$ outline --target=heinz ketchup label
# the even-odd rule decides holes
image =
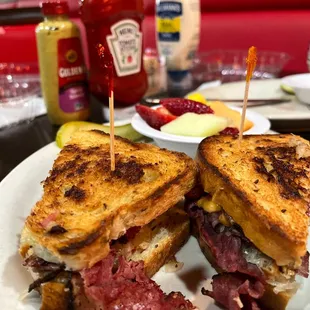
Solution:
[[[111,53],[113,57],[114,65],[116,72],[119,77],[130,75],[140,72],[141,68],[142,39],[142,34],[139,28],[139,24],[133,20],[129,19],[124,19],[114,24],[111,28],[111,32],[112,34],[106,37],[107,42]]]
[[[58,70],[59,92],[59,105],[62,110],[67,113],[80,111],[88,107],[89,102],[88,98],[86,69],[85,68],[81,45],[79,38],[72,38],[62,39],[58,40]]]

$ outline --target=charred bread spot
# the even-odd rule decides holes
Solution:
[[[104,227],[104,222],[102,221],[98,229],[87,236],[87,238],[71,244],[67,246],[62,247],[57,251],[61,254],[69,255],[73,255],[77,254],[79,250],[89,245],[94,242],[94,241],[100,237],[102,228]]]
[[[44,185],[46,185],[50,183],[50,182],[54,182],[59,175],[61,177],[63,173],[72,169],[76,166],[76,160],[70,160],[72,161],[68,161],[63,164],[59,166],[57,166],[53,169],[52,170],[49,177],[48,176],[44,182]]]
[[[265,163],[263,158],[255,157],[254,156],[253,160],[256,164],[256,170],[257,172],[262,174],[266,176],[267,176],[267,180],[268,182],[273,181],[275,180],[274,176],[269,172],[268,171],[265,166]]]
[[[77,254],[79,250],[89,245],[95,241],[100,235],[100,232],[98,231],[91,233],[87,238],[78,242],[70,244],[69,246],[66,246],[59,249],[58,252],[61,254],[69,255],[73,255]]]
[[[90,162],[84,162],[77,168],[76,172],[78,175],[82,175],[86,170],[89,163]]]
[[[296,148],[294,147],[287,147],[279,146],[281,147],[264,148],[265,150],[266,155],[271,156],[278,156],[279,159],[295,159]]]
[[[284,213],[286,212],[286,209],[282,209],[281,212]]]
[[[63,147],[65,148],[62,149],[62,153],[76,153],[77,151],[77,154],[80,149],[79,146],[78,146],[74,144],[69,144]]]
[[[297,188],[295,188],[295,185],[293,180],[289,179],[285,179],[283,176],[279,175],[278,177],[278,181],[279,183],[282,187],[281,196],[286,199],[302,198]]]
[[[163,195],[169,188],[170,187],[175,184],[178,184],[182,178],[183,178],[186,173],[185,172],[183,173],[178,175],[173,181],[165,183],[164,185],[156,189],[150,196],[150,198],[155,200]]]
[[[134,161],[129,161],[127,162],[117,162],[116,165],[115,170],[111,172],[112,177],[115,178],[121,179],[129,184],[135,184],[139,183],[144,174],[143,168],[147,166],[146,165],[140,164]]]
[[[63,227],[59,225],[56,225],[52,227],[48,233],[51,234],[62,234],[68,231]]]
[[[257,147],[256,150],[261,151],[260,153],[268,158],[268,163],[264,159],[260,157],[254,157],[253,160],[256,164],[256,171],[266,176],[268,182],[273,181],[277,181],[281,187],[280,192],[281,196],[286,199],[297,199],[302,198],[300,192],[306,192],[306,189],[298,183],[301,177],[307,177],[306,171],[303,169],[298,169],[294,167],[295,166],[289,162],[295,159],[295,153],[296,151],[294,147],[279,147],[269,148]],[[269,172],[266,168],[265,164],[271,164],[272,168]]]
[[[278,182],[281,187],[281,195],[286,199],[291,199],[302,198],[301,192],[306,193],[307,191],[300,183],[300,178],[307,178],[307,174],[305,169],[301,168],[297,168],[290,162],[294,162],[296,155],[296,147],[274,147],[266,149],[262,152],[268,159],[273,168],[270,172],[275,176]]]
[[[74,185],[71,188],[65,192],[64,196],[67,197],[71,198],[77,201],[81,201],[86,198],[86,194],[85,190],[82,189]]]

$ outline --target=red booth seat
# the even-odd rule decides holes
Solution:
[[[306,56],[310,40],[310,0],[250,0],[201,0],[201,30],[199,51],[205,51],[216,49],[245,49],[254,44],[259,50],[266,50],[286,52],[292,57],[285,69],[285,73],[307,72]],[[37,61],[37,57],[34,30],[36,25],[20,25],[16,26],[0,26],[0,62],[28,62]],[[145,0],[145,19],[143,23],[144,41],[144,47],[155,47],[155,0]],[[82,33],[84,49],[87,52],[85,30],[79,18],[79,0],[68,0],[72,16],[80,26]],[[16,0],[15,6],[20,7],[39,6],[40,0]]]

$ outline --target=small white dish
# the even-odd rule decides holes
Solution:
[[[282,79],[282,85],[284,85],[288,86],[294,90],[296,96],[299,100],[301,102],[306,104],[310,104],[310,73],[305,73],[307,74],[299,74],[287,76],[283,78]]]
[[[201,137],[191,137],[174,135],[162,132],[151,127],[136,113],[132,120],[132,125],[135,130],[143,135],[153,139],[159,147],[164,148],[175,151],[183,152],[193,158],[195,157],[198,145],[205,138]],[[264,134],[269,130],[271,125],[269,120],[263,116],[259,114],[252,111],[247,111],[246,116],[254,124],[252,128],[243,134]],[[231,108],[241,113],[242,109],[233,107]],[[153,107],[155,110],[160,105]]]

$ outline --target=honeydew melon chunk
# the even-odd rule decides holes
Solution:
[[[161,131],[170,134],[178,135],[182,136],[203,137],[208,137],[217,134],[228,126],[230,122],[227,118],[221,117],[216,116],[212,114],[202,114],[190,113],[186,113],[165,125],[161,127]]]

